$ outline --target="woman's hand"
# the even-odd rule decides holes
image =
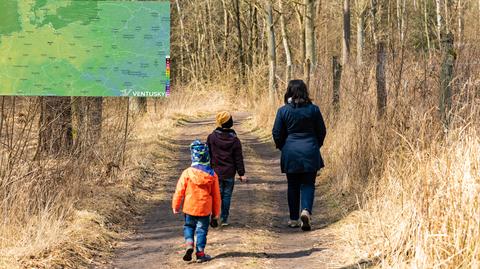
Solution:
[[[245,176],[240,176],[239,179],[241,182],[247,183],[248,182],[248,178],[244,175]]]

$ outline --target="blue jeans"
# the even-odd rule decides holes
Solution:
[[[221,210],[221,218],[223,222],[227,222],[228,220],[231,201],[235,180],[234,178],[230,178],[228,179],[224,179],[219,181],[220,185],[220,190],[222,203]]]
[[[200,217],[192,216],[185,213],[184,235],[186,243],[194,243],[194,234],[196,234],[197,238],[196,251],[199,252],[204,251],[207,241],[207,237],[209,224],[210,220],[210,216]]]
[[[315,193],[315,187],[316,173],[287,173],[288,187],[288,202],[291,220],[299,220],[300,204],[302,210],[306,209],[311,215],[312,211]]]

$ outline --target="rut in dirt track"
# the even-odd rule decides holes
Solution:
[[[315,228],[326,226],[330,221],[322,218],[324,207],[321,199],[316,199],[314,211],[314,230],[305,234],[298,229],[287,228],[288,213],[285,176],[280,173],[279,161],[280,155],[270,142],[264,142],[254,133],[247,130],[241,123],[245,121],[248,115],[238,113],[233,116],[236,121],[235,128],[242,142],[247,173],[250,183],[244,184],[237,181],[234,190],[229,227],[216,229],[210,228],[206,252],[215,259],[205,264],[187,264],[181,260],[183,253],[183,216],[171,214],[171,200],[180,172],[190,165],[190,155],[188,145],[196,138],[205,139],[215,126],[213,119],[188,122],[181,127],[176,138],[170,141],[176,148],[174,160],[161,179],[158,190],[162,196],[161,200],[152,207],[152,211],[145,216],[143,224],[136,228],[136,233],[130,238],[125,240],[117,251],[111,268],[186,268],[190,267],[213,268],[338,268],[342,263],[337,258],[338,254],[333,248],[335,237],[322,229]],[[317,190],[317,197],[322,195]]]

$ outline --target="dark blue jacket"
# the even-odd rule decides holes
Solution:
[[[326,134],[326,127],[322,115],[318,106],[311,104],[296,105],[292,104],[286,104],[280,108],[277,112],[272,134],[277,148],[281,150],[281,169],[283,173],[300,173],[315,172],[324,167],[324,163],[320,153],[320,148],[322,147]]]

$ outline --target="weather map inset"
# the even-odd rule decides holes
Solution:
[[[53,96],[146,96],[150,97],[165,96],[170,90],[170,1],[128,1],[30,0],[0,0],[0,95]]]

